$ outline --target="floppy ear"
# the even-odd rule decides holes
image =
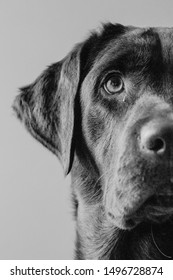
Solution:
[[[25,125],[28,130],[34,137],[55,154],[59,157],[64,169],[66,175],[69,171],[71,145],[72,141],[74,124],[74,104],[79,82],[80,70],[80,55],[82,44],[79,44],[65,59],[52,65],[39,76],[34,83],[21,89],[21,93],[17,96],[14,102],[13,107],[16,112],[18,117]]]
[[[55,154],[58,156],[63,166],[66,175],[70,170],[72,161],[71,158],[71,148],[74,131],[74,113],[75,99],[79,85],[89,71],[95,58],[102,48],[114,37],[125,32],[125,28],[121,25],[106,24],[103,28],[102,32],[100,34],[94,33],[85,41],[82,43],[77,45],[65,59],[52,65],[39,76],[34,83],[21,89],[21,93],[17,96],[14,102],[13,107],[18,117],[25,125],[28,130],[34,137]],[[77,120],[80,118],[77,115]]]

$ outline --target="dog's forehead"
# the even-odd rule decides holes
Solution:
[[[126,32],[118,37],[113,37],[109,42],[99,53],[96,57],[94,62],[93,67],[95,71],[101,71],[110,64],[115,62],[115,61],[119,60],[122,65],[128,61],[129,65],[141,64],[141,66],[148,62],[150,60],[155,60],[156,64],[160,60],[173,64],[173,28],[129,28]]]
[[[163,52],[163,54],[167,55],[168,53],[171,57],[173,54],[173,28],[157,28],[153,29],[158,33],[160,39]]]

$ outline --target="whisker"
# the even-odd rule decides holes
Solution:
[[[161,250],[157,244],[155,238],[154,237],[153,228],[151,224],[151,236],[154,244],[157,249],[163,256],[167,258],[172,259],[172,257],[167,255],[161,251]]]

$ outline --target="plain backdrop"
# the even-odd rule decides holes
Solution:
[[[126,25],[147,26],[173,26],[173,1],[167,0],[85,0],[0,0],[0,75],[1,79],[0,86],[0,201],[0,259],[71,259],[73,255],[74,231],[74,225],[72,217],[72,207],[70,201],[70,176],[64,178],[62,169],[57,158],[31,137],[15,117],[11,108],[12,101],[18,93],[18,88],[32,82],[48,65],[61,59],[67,54],[76,42],[84,40],[91,30],[101,26],[102,22],[110,21],[114,23],[118,22]]]

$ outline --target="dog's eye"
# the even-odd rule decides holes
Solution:
[[[124,83],[120,74],[118,73],[114,73],[109,75],[108,76],[105,81],[103,85],[105,91],[110,95],[121,93],[124,89]]]

